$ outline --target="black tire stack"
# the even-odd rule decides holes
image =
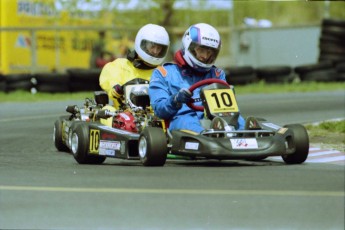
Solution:
[[[327,61],[331,61],[333,63],[345,62],[345,20],[327,18],[322,20],[321,27],[321,35],[319,41],[319,47],[320,51],[319,58],[319,62]]]
[[[6,90],[6,80],[5,75],[4,77],[1,73],[0,75],[0,92],[5,92]]]
[[[345,20],[333,19],[328,18],[322,20],[321,27],[321,34],[319,40],[319,54],[318,63],[306,65],[298,66],[293,69],[298,75],[301,81],[329,82],[340,81],[344,81],[344,67],[342,67],[345,62]]]
[[[301,81],[308,82],[312,81],[319,82],[329,82],[334,81],[337,79],[337,75],[338,75],[331,61],[324,61],[318,63],[306,65],[298,66],[294,68],[294,70],[298,75]]]
[[[33,85],[31,81],[32,75],[27,73],[20,73],[18,74],[10,74],[3,76],[6,78],[5,83],[6,81],[5,92],[10,92],[16,90],[30,91]]]
[[[233,85],[243,85],[253,83],[257,81],[256,73],[254,68],[250,66],[234,66],[225,68],[224,67],[224,71],[226,75],[226,80],[228,84]]]
[[[40,92],[59,93],[68,92],[70,91],[69,82],[69,75],[66,73],[38,73],[32,76],[34,77],[30,80],[34,85],[30,92]]]
[[[102,90],[99,85],[99,78],[101,71],[101,69],[88,69],[74,68],[70,68],[72,69],[67,69],[67,73],[69,74],[70,78],[70,92],[87,91],[95,91]]]
[[[256,68],[256,74],[258,79],[261,80],[265,81],[267,83],[289,83],[293,81],[295,77],[293,71],[292,67],[283,65],[279,65],[275,66],[265,66]]]
[[[59,73],[53,72],[30,74],[26,73],[14,74],[0,75],[0,91],[8,93],[9,92],[19,90],[28,91],[32,93],[40,92],[55,93],[73,92],[88,91],[98,91],[102,90],[99,85],[99,77],[102,69],[92,69],[72,68],[63,73]]]
[[[340,81],[345,81],[345,62],[339,62],[341,63],[337,63],[336,66],[336,70],[338,74],[337,76],[337,80]]]

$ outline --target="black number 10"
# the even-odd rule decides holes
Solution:
[[[228,106],[226,107],[231,107],[232,105],[232,103],[231,98],[229,94],[225,92],[222,92],[220,95],[223,105]],[[219,101],[218,94],[216,93],[211,94],[212,97],[214,97],[217,104],[217,107],[220,108],[221,106]]]

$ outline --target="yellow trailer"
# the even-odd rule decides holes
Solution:
[[[0,0],[0,74],[48,72],[55,71],[64,71],[69,68],[88,68],[92,45],[98,37],[98,31],[102,29],[111,30],[111,17],[105,14],[99,15],[95,15],[95,13],[78,11],[73,13],[64,11],[57,9],[56,4],[54,0]]]

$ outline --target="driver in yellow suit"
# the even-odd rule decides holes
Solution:
[[[123,85],[127,82],[134,79],[139,78],[149,81],[153,71],[157,66],[162,64],[167,55],[170,43],[169,36],[164,27],[153,24],[147,24],[140,29],[137,34],[135,40],[135,49],[127,53],[127,58],[118,58],[112,62],[108,63],[103,67],[99,80],[101,88],[106,91],[109,97],[113,102],[114,109],[119,109],[120,104],[118,100],[123,100]]]

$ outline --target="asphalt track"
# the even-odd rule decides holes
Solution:
[[[1,103],[0,122],[0,229],[344,229],[344,200],[345,172],[344,165],[313,162],[297,165],[286,165],[280,160],[268,160],[260,162],[238,161],[195,161],[169,160],[164,167],[152,168],[142,167],[139,162],[109,159],[102,165],[78,165],[70,154],[57,152],[52,142],[53,123],[58,116],[64,114],[64,109],[67,104],[82,104],[82,101],[26,103]],[[344,118],[345,93],[341,91],[332,92],[280,94],[270,95],[266,94],[237,96],[243,116],[256,115],[281,125],[293,123],[308,123],[337,118]]]

